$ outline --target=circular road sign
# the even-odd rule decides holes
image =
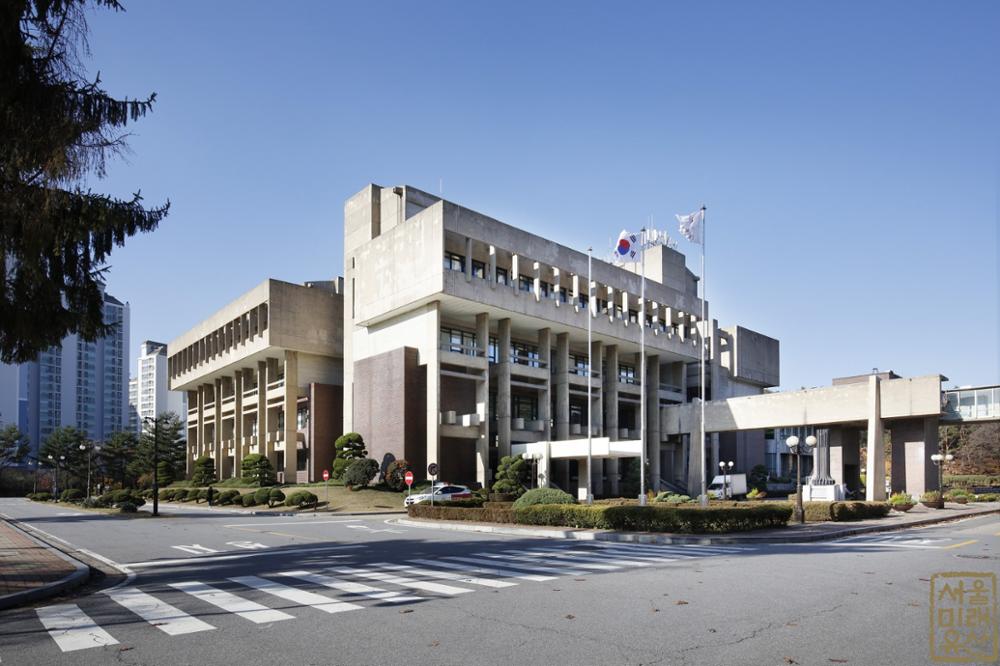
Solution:
[[[412,486],[414,480],[414,476],[412,471],[407,471],[404,476],[404,480],[407,486]]]
[[[439,469],[438,463],[432,463],[428,465],[427,471],[430,476],[437,476]]]
[[[324,481],[327,481],[328,480],[330,475],[328,470],[324,470],[323,473],[323,477]]]

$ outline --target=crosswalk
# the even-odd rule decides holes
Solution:
[[[545,582],[569,575],[574,577],[647,568],[693,558],[736,554],[749,549],[737,546],[670,546],[592,543],[513,548],[431,557],[414,557],[397,563],[377,562],[352,565],[343,562],[317,570],[298,569],[229,577],[220,581],[177,581],[153,590],[130,586],[105,591],[106,598],[138,618],[134,623],[145,623],[170,637],[209,631],[218,628],[199,617],[221,612],[260,625],[295,619],[289,608],[310,609],[330,614],[363,610],[371,606],[398,606],[436,598],[451,598],[484,589],[499,590],[530,582]],[[118,640],[77,604],[66,603],[36,608],[37,619],[62,653],[120,644]],[[282,605],[283,611],[264,604],[268,599]],[[109,614],[97,605],[88,612]],[[171,594],[170,603],[155,595]],[[113,624],[123,624],[119,617]]]

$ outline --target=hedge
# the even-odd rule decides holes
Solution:
[[[239,500],[243,507],[249,507],[256,506],[257,504],[255,493],[248,493],[241,496]]]
[[[791,516],[791,507],[785,504],[757,505],[744,508],[708,508],[672,506],[606,505],[579,505],[573,504],[533,505],[515,508],[486,506],[478,508],[418,504],[408,507],[409,517],[445,520],[475,521],[601,529],[689,533],[731,532],[785,526]]]
[[[514,512],[511,508],[460,507],[439,504],[432,506],[428,504],[422,503],[408,506],[408,517],[442,520],[473,521],[483,522],[514,523]]]
[[[240,495],[239,490],[231,489],[217,493],[217,503],[220,505],[230,505],[237,501]]]
[[[84,499],[84,492],[78,489],[73,488],[62,491],[60,495],[60,501],[65,502],[75,502]]]
[[[536,488],[527,491],[514,502],[514,507],[519,508],[534,505],[563,504],[574,504],[575,500],[571,495],[561,490],[554,488]]]
[[[38,492],[34,493],[28,493],[27,498],[33,501],[44,502],[50,501],[52,499],[52,495],[47,492]]]
[[[289,507],[294,506],[301,508],[309,506],[314,506],[318,503],[318,498],[314,493],[304,490],[300,490],[290,493],[284,501],[284,505]]]
[[[886,502],[842,501],[808,501],[803,503],[805,518],[806,522],[853,521],[885,517],[889,513],[891,506]],[[790,507],[795,507],[794,496],[793,500],[786,505]]]

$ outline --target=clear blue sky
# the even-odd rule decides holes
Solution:
[[[117,162],[99,188],[123,196],[140,188],[150,204],[171,199],[171,214],[156,233],[133,239],[112,255],[109,291],[132,304],[132,355],[142,339],[170,340],[267,276],[297,282],[342,274],[342,205],[367,183],[414,185],[475,209],[579,249],[604,247],[621,228],[639,228],[650,214],[676,237],[673,214],[709,206],[709,299],[721,326],[739,323],[781,339],[783,388],[824,385],[834,376],[890,369],[906,375],[941,372],[962,385],[1000,380],[998,354],[1000,178],[1000,4],[993,2],[531,3],[409,2],[126,2],[127,13],[97,12],[90,15],[92,71],[99,70],[109,92],[123,97],[158,93],[156,112],[134,126],[129,162]],[[680,241],[697,272],[697,247]]]

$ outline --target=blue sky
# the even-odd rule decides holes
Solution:
[[[91,67],[116,96],[159,95],[155,113],[133,126],[132,153],[95,186],[121,197],[140,189],[150,204],[171,200],[171,214],[154,234],[134,238],[112,255],[108,290],[132,305],[132,354],[143,339],[170,340],[266,277],[301,281],[342,275],[342,202],[369,182],[414,185],[445,197],[578,249],[605,247],[621,228],[638,228],[650,216],[677,237],[673,214],[708,205],[708,297],[721,326],[739,323],[781,339],[783,388],[826,385],[833,376],[891,369],[905,376],[939,372],[964,385],[999,380],[1000,84],[1000,4],[993,2],[540,3],[152,2],[126,0],[127,13],[91,13]],[[697,271],[698,248],[680,240],[690,268]]]

